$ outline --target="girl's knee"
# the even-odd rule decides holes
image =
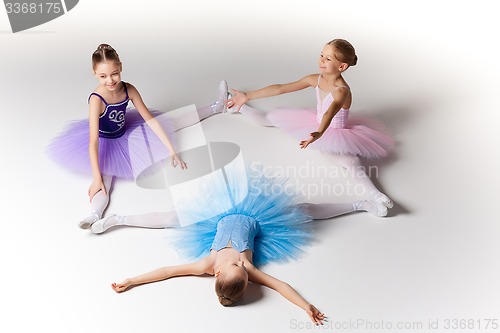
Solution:
[[[336,160],[337,160],[341,167],[345,168],[349,168],[356,167],[361,165],[361,161],[359,157],[358,156],[350,155],[335,155]]]

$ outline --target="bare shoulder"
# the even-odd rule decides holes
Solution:
[[[310,86],[314,87],[317,85],[318,79],[318,78],[320,74],[311,74],[302,78],[301,81],[307,82],[306,83]]]
[[[338,105],[344,108],[349,109],[351,105],[352,99],[352,95],[349,87],[347,86],[343,86],[336,88],[332,93],[333,98],[335,102],[331,104],[333,105]]]
[[[251,263],[249,263],[245,262],[245,267],[249,276],[249,280],[252,282],[257,282],[259,273],[263,273],[260,270]]]
[[[137,94],[139,93],[136,87],[132,84],[128,82],[124,82],[124,83],[126,86],[127,91],[129,95],[133,94]]]
[[[216,256],[216,252],[214,251],[210,251],[210,254],[199,261],[200,268],[205,274],[214,275],[214,267]]]
[[[94,99],[95,98],[100,100],[101,99],[97,96],[92,94],[97,94],[105,98],[105,96],[107,92],[105,88],[101,86],[97,86],[99,87],[96,87],[92,93],[91,93],[90,99]]]
[[[248,276],[250,282],[262,285],[268,287],[272,289],[277,290],[278,288],[283,282],[268,274],[264,272],[263,272],[254,266],[253,265],[249,267],[247,267]]]
[[[99,115],[103,113],[105,108],[105,104],[103,100],[99,96],[92,94],[89,97],[88,102],[91,114],[91,115],[94,114]]]
[[[350,92],[350,87],[346,85],[347,86],[341,86],[337,88],[333,91],[333,96],[336,97],[346,97],[350,95],[351,91]]]
[[[293,92],[307,88],[312,86],[313,87],[315,86],[314,79],[313,80],[314,75],[308,75],[296,81],[281,85],[281,92],[279,93],[286,93]]]
[[[88,101],[91,106],[96,106],[100,105],[104,103],[100,96],[95,95],[95,93],[100,94],[96,91],[95,91],[89,96]]]

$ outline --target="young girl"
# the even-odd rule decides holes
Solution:
[[[358,59],[354,48],[348,41],[341,39],[336,39],[329,42],[324,46],[318,61],[320,74],[311,74],[297,81],[284,84],[276,84],[254,91],[244,92],[233,89],[232,93],[233,97],[226,101],[227,108],[249,116],[261,125],[280,127],[300,141],[299,145],[303,150],[309,146],[334,155],[343,168],[348,170],[348,175],[357,183],[363,186],[365,195],[389,208],[394,207],[391,199],[377,189],[366,174],[359,158],[375,159],[387,156],[394,146],[394,140],[388,135],[383,133],[381,124],[373,120],[361,118],[349,118],[349,112],[352,102],[352,91],[342,75],[349,67],[356,65]],[[291,110],[283,109],[275,110],[268,113],[252,108],[245,104],[250,100],[279,95],[304,89],[308,87],[314,87],[317,100],[316,112],[306,109]]]
[[[126,279],[120,283],[113,283],[112,288],[117,292],[122,292],[135,285],[158,281],[178,276],[210,274],[216,277],[215,287],[218,298],[222,305],[229,305],[238,301],[244,292],[249,281],[269,287],[277,291],[290,301],[305,310],[313,322],[320,324],[325,317],[316,307],[305,300],[289,285],[259,270],[257,266],[272,261],[285,261],[296,256],[302,251],[301,247],[311,241],[311,219],[304,206],[291,204],[297,198],[284,190],[284,182],[276,178],[268,178],[262,173],[254,172],[245,179],[237,179],[240,174],[228,172],[227,177],[229,182],[211,187],[210,194],[198,193],[199,196],[209,195],[214,204],[208,206],[195,197],[187,199],[189,203],[184,206],[193,218],[199,216],[214,216],[186,227],[175,229],[179,232],[170,244],[174,245],[186,259],[203,258],[193,263],[161,268],[133,278]],[[240,197],[243,190],[249,190],[244,200],[223,213],[217,213],[217,198],[222,198],[228,191],[232,198]],[[237,185],[242,181],[247,182],[246,186]]]
[[[261,271],[257,267],[270,262],[283,262],[296,257],[303,252],[302,247],[312,241],[312,220],[325,219],[365,208],[376,208],[376,204],[368,201],[352,203],[328,203],[322,204],[296,203],[298,197],[287,185],[283,178],[265,176],[262,167],[245,168],[247,176],[242,179],[241,173],[227,168],[225,172],[227,181],[223,183],[210,182],[210,187],[186,197],[177,207],[187,212],[186,221],[196,223],[172,230],[177,234],[170,243],[175,246],[182,257],[197,261],[187,264],[160,268],[145,274],[126,279],[120,283],[113,283],[112,288],[117,292],[122,292],[133,286],[188,275],[211,275],[215,277],[215,290],[221,305],[229,305],[238,301],[245,291],[249,282],[261,284],[277,291],[288,300],[305,310],[313,322],[320,324],[325,317],[317,308],[302,297],[288,284]],[[157,221],[164,220],[163,225],[174,226],[179,225],[175,211],[166,214],[134,216],[129,226],[138,221],[146,223],[150,220]],[[240,202],[222,213],[219,207],[223,206],[223,199],[228,193],[232,202],[236,202],[234,198],[245,198]],[[107,228],[97,221],[92,227],[97,226]],[[199,216],[204,216],[205,220],[199,221]]]
[[[136,88],[132,84],[121,81],[122,64],[116,51],[108,44],[101,44],[92,55],[92,68],[99,85],[89,97],[89,118],[71,123],[60,135],[53,139],[47,150],[48,154],[57,162],[73,170],[92,174],[93,180],[88,190],[91,209],[90,216],[83,218],[79,223],[80,227],[86,229],[101,217],[108,203],[113,177],[132,179],[152,163],[171,156],[173,166],[179,165],[183,169],[187,168],[187,164],[178,157],[169,136],[174,130],[173,125],[157,112],[148,110]],[[137,109],[126,109],[130,100]]]

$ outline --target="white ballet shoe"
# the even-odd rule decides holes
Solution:
[[[227,110],[225,106],[225,100],[227,99],[228,93],[228,87],[227,82],[223,80],[224,81],[221,81],[219,85],[218,92],[217,100],[211,105],[212,111],[214,114],[221,113],[225,112]]]
[[[109,216],[101,219],[100,219],[93,223],[90,227],[92,233],[96,234],[100,234],[104,232],[111,227],[116,225],[116,223],[107,223],[110,219],[115,218],[116,218],[117,214],[113,214]]]
[[[89,229],[92,225],[94,223],[99,219],[99,217],[98,215],[94,213],[89,216],[82,219],[78,224],[78,226],[82,229]]]
[[[376,204],[376,212],[371,214],[373,214],[379,217],[383,217],[387,216],[388,212],[388,207],[383,204],[377,203]]]
[[[388,212],[388,207],[381,203],[375,202],[368,200],[363,200],[361,201],[357,201],[353,203],[353,207],[355,211],[365,211],[379,217],[383,217],[387,216]]]
[[[393,208],[394,204],[392,200],[384,194],[378,191],[372,191],[370,194],[370,196],[373,200],[374,201],[383,205],[387,207],[388,208]]]

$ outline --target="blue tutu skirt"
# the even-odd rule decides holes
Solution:
[[[287,187],[287,180],[283,178],[271,178],[263,174],[262,169],[253,167],[247,169],[247,179],[238,179],[237,174],[233,174],[229,171],[226,175],[228,182],[205,189],[202,189],[186,203],[184,215],[188,214],[193,220],[203,216],[212,216],[210,212],[214,212],[214,216],[190,225],[172,230],[174,233],[169,236],[169,242],[174,246],[182,258],[189,260],[195,260],[208,255],[215,237],[218,221],[229,215],[238,215],[249,216],[258,222],[260,229],[254,240],[253,262],[255,266],[260,266],[270,262],[283,262],[296,258],[303,253],[303,247],[309,243],[313,238],[312,219],[304,209],[297,205],[298,196],[291,191],[291,187]],[[238,198],[242,189],[248,192],[245,198],[238,204],[223,213],[219,213],[217,199],[227,196],[228,191],[233,198]],[[205,198],[200,199],[195,196],[203,196],[212,200],[213,205],[199,204],[207,202]],[[178,206],[177,210],[184,208]]]
[[[166,158],[170,155],[167,148],[145,122],[136,109],[127,109],[125,117],[125,133],[117,138],[99,138],[98,155],[99,166],[102,174],[128,179],[133,179],[141,172],[158,161]],[[92,171],[88,152],[89,138],[89,122],[87,118],[69,123],[62,132],[53,139],[46,149],[47,155],[57,163],[73,171],[91,175]],[[163,112],[149,110],[160,123],[174,146],[174,126]]]

